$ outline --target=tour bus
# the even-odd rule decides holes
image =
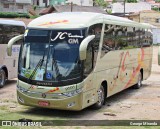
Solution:
[[[151,73],[152,51],[152,41],[151,26],[149,25],[141,24],[127,19],[114,16],[96,13],[82,12],[66,12],[62,13],[58,13],[48,14],[35,19],[29,23],[25,32],[24,35],[20,35],[13,38],[9,41],[7,51],[8,49],[8,56],[12,54],[11,48],[13,43],[21,39],[24,41],[21,46],[20,51],[18,68],[17,97],[19,104],[37,107],[58,109],[67,110],[81,110],[89,106],[93,105],[94,108],[98,109],[102,107],[105,103],[106,98],[112,95],[132,86],[137,89],[141,87],[142,81],[148,78]]]
[[[20,42],[17,42],[15,45],[14,44],[12,49],[13,55],[9,57],[8,55],[7,57],[7,52],[6,52],[8,41],[12,38],[18,35],[23,34],[24,34],[25,30],[25,25],[22,21],[8,20],[2,20],[1,18],[0,23],[0,88],[2,88],[4,86],[7,79],[12,79],[16,77],[17,77],[17,71],[18,57],[20,46]]]

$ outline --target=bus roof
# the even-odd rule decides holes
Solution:
[[[31,28],[46,28],[51,29],[56,28],[54,29],[63,28],[78,28],[87,27],[94,24],[99,23],[106,22],[104,23],[119,25],[129,26],[133,26],[143,28],[151,28],[151,26],[150,25],[142,24],[132,21],[128,19],[115,16],[103,14],[98,13],[86,12],[65,12],[61,13],[53,13],[45,15],[35,19],[28,24],[28,27]]]
[[[0,22],[0,24],[9,25],[23,26],[26,27],[25,23],[23,21],[11,20],[5,20],[1,19]]]

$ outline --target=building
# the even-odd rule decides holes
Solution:
[[[31,4],[35,6],[42,7],[47,7],[49,4],[49,0],[32,0],[32,3]]]
[[[113,3],[113,0],[104,0],[106,3],[111,4]]]
[[[49,3],[49,5],[65,5],[66,0],[50,0]]]
[[[31,4],[31,0],[0,0],[0,12],[13,12],[24,13],[28,13],[28,8]]]
[[[135,21],[143,23],[147,23],[157,27],[160,28],[160,12],[159,12],[152,10],[144,10],[137,13],[134,13],[127,16],[125,16],[134,21]]]
[[[71,2],[76,5],[83,6],[93,6],[93,0],[66,0],[66,3],[71,3]]]
[[[74,6],[68,5],[60,5],[62,6],[58,5],[56,6],[51,6],[46,9],[42,10],[40,13],[40,15],[42,15],[50,13],[52,13],[56,12],[54,13],[59,12],[72,12],[70,11],[75,12],[93,12],[107,14],[101,7],[89,6],[82,6],[72,5]]]
[[[34,5],[40,7],[46,7],[50,5],[50,6],[55,5],[64,5],[66,0],[32,0],[32,5]]]
[[[153,43],[156,44],[160,44],[160,35],[159,37],[160,33],[160,12],[155,11],[151,10],[144,10],[142,11],[141,11],[137,13],[131,14],[127,16],[128,18],[134,21],[141,22],[141,23],[145,23],[153,25],[155,27],[152,29],[153,37]]]
[[[151,5],[150,4],[145,2],[133,3],[125,3],[124,5],[124,1],[123,3],[113,3],[112,6],[112,14],[115,15],[121,16],[122,14],[124,17],[124,12],[126,14],[135,13],[145,10],[151,10]]]

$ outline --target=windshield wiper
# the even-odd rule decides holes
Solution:
[[[41,70],[42,64],[43,64],[46,51],[45,49],[43,56],[43,58],[39,60],[39,61],[35,68],[28,79],[29,79],[29,81],[32,79],[36,72],[39,67],[40,67]]]
[[[52,69],[54,64],[55,67],[56,77],[58,80],[60,76],[61,78],[61,75],[59,71],[58,64],[57,66],[57,62],[53,57],[52,60],[52,65],[53,63],[52,67]]]
[[[40,67],[41,67],[43,63],[44,59],[40,59],[38,63],[33,71],[28,79],[31,80],[35,74],[39,66]]]

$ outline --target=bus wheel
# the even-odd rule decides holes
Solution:
[[[6,77],[5,71],[1,69],[0,72],[0,88],[1,88],[5,85]]]
[[[96,103],[92,106],[94,106],[94,109],[100,109],[103,105],[105,101],[105,94],[104,87],[101,85],[97,92],[98,96],[98,100],[97,103]]]
[[[142,85],[142,73],[140,72],[138,76],[138,81],[136,85],[134,85],[135,90],[136,89],[139,89]]]

